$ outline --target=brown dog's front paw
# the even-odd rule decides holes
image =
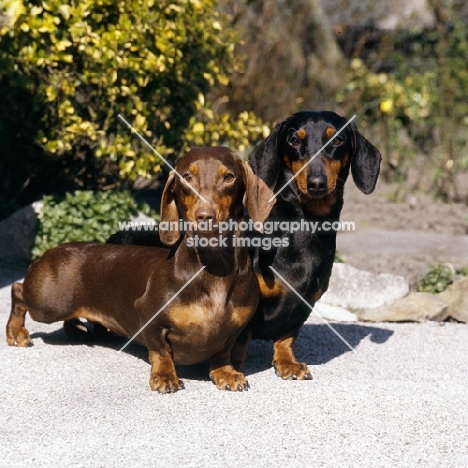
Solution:
[[[152,390],[162,394],[169,393],[173,393],[179,390],[184,389],[184,383],[180,380],[178,378],[176,374],[172,375],[168,375],[152,374],[150,377],[149,383]]]
[[[32,346],[33,344],[28,331],[25,327],[21,327],[14,334],[11,330],[7,330],[7,335],[6,340],[8,345],[12,346],[25,347]]]
[[[250,386],[248,382],[243,373],[236,371],[233,366],[223,366],[223,367],[210,371],[210,378],[215,385],[216,385],[218,389],[232,391],[243,391],[249,390]]]
[[[304,363],[293,362],[285,361],[278,361],[280,362],[273,361],[273,365],[277,376],[285,380],[312,380],[312,376],[306,364]]]

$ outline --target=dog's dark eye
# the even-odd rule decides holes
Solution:
[[[227,172],[224,177],[224,181],[227,183],[232,183],[234,181],[235,177],[233,173],[231,172]]]
[[[192,174],[191,176],[190,172],[187,172],[182,175],[182,176],[185,181],[190,182],[192,179]]]
[[[333,146],[339,146],[343,144],[344,142],[344,141],[341,137],[338,137],[334,138],[334,139],[332,143]]]
[[[300,141],[297,137],[293,136],[292,136],[289,141],[289,144],[294,147],[296,147],[300,145]]]

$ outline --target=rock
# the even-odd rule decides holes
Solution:
[[[353,313],[343,308],[339,307],[331,306],[323,303],[317,302],[314,306],[314,308],[309,317],[308,322],[322,322],[321,318],[332,321],[349,322],[353,322],[358,320],[357,316]]]
[[[335,263],[333,269],[328,290],[322,297],[319,302],[324,304],[341,307],[353,310],[363,308],[377,307],[405,297],[409,292],[409,283],[404,277],[387,274],[382,274],[378,275],[357,269],[349,265],[340,263]]]
[[[429,320],[442,321],[448,317],[448,303],[437,295],[428,293],[412,292],[409,295],[390,304],[378,307],[362,309],[355,311],[359,320],[376,322],[387,321],[395,322],[406,321],[417,321],[417,322]]]
[[[42,203],[36,202],[17,211],[9,217],[0,222],[0,261],[7,263],[30,263],[31,259],[31,251],[36,233],[37,218],[42,214]]]
[[[455,282],[444,291],[437,296],[448,303],[448,315],[454,319],[461,322],[468,323],[468,276]]]

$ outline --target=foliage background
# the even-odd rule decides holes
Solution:
[[[264,121],[275,122],[296,111],[306,109],[330,109],[347,116],[358,114],[357,123],[367,137],[378,146],[383,155],[382,176],[389,186],[391,200],[400,201],[413,191],[425,191],[444,201],[468,203],[468,121],[467,116],[468,86],[468,6],[463,0],[393,0],[389,2],[342,0],[298,0],[293,3],[283,0],[254,0],[242,2],[223,0],[223,8],[231,14],[234,26],[244,40],[237,47],[238,53],[246,57],[235,73],[225,109],[235,110],[250,106]]]
[[[45,194],[64,193],[80,189],[96,191],[147,187],[148,176],[164,176],[165,167],[116,117],[120,112],[160,152],[174,162],[190,145],[225,144],[244,155],[281,119],[302,109],[331,109],[348,116],[358,113],[358,125],[384,155],[383,178],[392,185],[391,198],[401,201],[410,191],[425,190],[446,201],[468,202],[468,117],[468,8],[462,0],[394,0],[390,2],[339,0],[324,2],[317,0],[128,0],[47,0],[0,0],[0,212],[7,213]],[[404,16],[408,9],[417,16]]]
[[[109,191],[96,192],[90,191],[79,191],[61,196],[44,196],[42,200],[41,216],[38,221],[37,231],[32,252],[32,259],[36,259],[47,250],[65,242],[82,241],[92,241],[105,242],[111,235],[119,230],[119,222],[127,220],[141,212],[154,219],[158,219],[158,215],[145,203],[137,203],[129,191]]]
[[[261,137],[265,129],[253,113],[240,112],[234,117],[225,113],[213,114],[207,96],[211,88],[226,86],[229,75],[237,66],[233,53],[238,33],[225,27],[225,21],[214,0],[100,0],[40,1],[4,0],[0,5],[3,14],[0,27],[1,47],[0,54],[0,198],[25,203],[43,193],[63,192],[78,189],[102,190],[129,187],[137,180],[164,170],[158,157],[147,149],[116,117],[120,113],[161,153],[173,161],[191,144],[226,144],[242,152],[250,142]]]

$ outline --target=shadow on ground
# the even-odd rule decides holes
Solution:
[[[3,264],[0,269],[0,289],[11,285],[15,282],[25,277],[25,275],[29,265],[24,264],[22,265],[13,265],[11,266],[7,264]]]
[[[324,364],[344,354],[352,351],[326,324],[305,324],[294,346],[295,353],[298,360],[312,366]],[[358,347],[361,341],[367,337],[374,343],[383,344],[393,335],[394,331],[371,326],[347,323],[333,323],[332,327],[338,333],[354,348]],[[246,374],[254,374],[265,370],[271,367],[272,355],[272,342],[258,340],[251,343],[246,363],[244,369]]]
[[[351,352],[350,348],[325,324],[305,324],[295,344],[295,350],[298,360],[312,366],[324,364],[346,353]],[[127,339],[111,335],[101,338],[95,338],[91,335],[88,341],[72,341],[61,328],[50,333],[38,332],[31,335],[32,339],[42,339],[46,344],[62,346],[99,346],[113,349],[117,352],[125,345]],[[383,344],[393,335],[394,331],[371,326],[354,324],[334,323],[333,328],[354,348],[358,347],[361,341],[368,337],[374,343]],[[272,352],[272,342],[257,340],[250,344],[248,355],[244,368],[245,375],[251,375],[264,371],[271,368]],[[199,364],[190,366],[177,366],[177,372],[180,378],[208,381],[209,367],[208,361]],[[123,352],[143,360],[149,364],[147,348],[132,342]]]

